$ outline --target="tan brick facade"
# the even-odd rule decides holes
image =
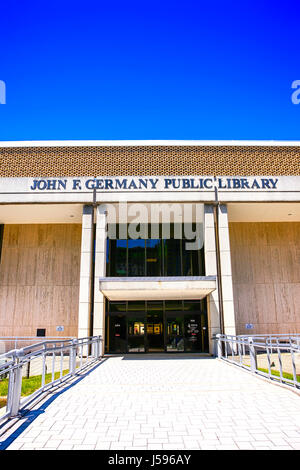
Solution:
[[[133,176],[148,175],[226,175],[231,176],[268,175],[300,175],[300,147],[285,146],[164,146],[125,146],[51,147],[26,147],[0,148],[0,177],[39,177],[62,176],[66,177],[79,176],[112,176],[129,175]]]

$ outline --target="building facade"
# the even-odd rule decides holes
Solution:
[[[266,334],[299,333],[300,327],[300,144],[296,142],[182,142],[166,141],[76,142],[1,142],[0,151],[0,336],[85,336],[102,334],[106,351],[113,353],[140,352],[196,352],[213,353],[213,336],[220,332],[231,334]]]

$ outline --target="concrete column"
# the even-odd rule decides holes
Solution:
[[[227,205],[222,204],[218,206],[219,234],[220,263],[221,283],[222,287],[223,307],[224,329],[224,334],[235,335],[236,333],[234,309],[233,293],[232,278],[231,259],[229,235],[228,218]]]
[[[214,205],[204,204],[204,245],[205,267],[205,274],[216,276],[217,281],[216,283],[217,287],[215,291],[210,294],[207,299],[208,313],[209,341],[209,349],[210,353],[215,353],[214,348],[215,344],[211,339],[213,335],[220,333],[220,307],[219,303],[218,280],[217,260],[216,239],[214,216]]]
[[[78,330],[78,337],[86,337],[90,335],[91,319],[91,298],[92,274],[93,234],[93,206],[83,206],[82,223],[81,253],[80,274],[79,299]]]
[[[106,226],[107,222],[107,209],[105,205],[100,205],[97,207],[96,224],[96,236],[95,251],[94,296],[94,306],[93,329],[93,335],[101,335],[104,342],[105,338],[105,298],[99,289],[99,278],[106,276],[106,256],[107,234]]]

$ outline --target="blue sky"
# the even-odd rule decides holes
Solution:
[[[278,2],[274,1],[163,1],[78,1],[24,2],[12,0],[1,5],[0,52],[0,79],[6,83],[6,104],[0,104],[0,140],[163,139],[225,139],[300,140],[300,106],[292,103],[292,82],[300,79],[300,4],[293,1]]]

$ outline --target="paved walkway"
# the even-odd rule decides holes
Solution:
[[[203,358],[187,356],[127,356],[107,358],[96,368],[76,383],[50,397],[20,420],[19,429],[9,432],[0,438],[2,448],[15,449],[149,449],[153,450],[168,449],[300,449],[300,396],[291,391],[269,383],[237,368],[213,358]]]

